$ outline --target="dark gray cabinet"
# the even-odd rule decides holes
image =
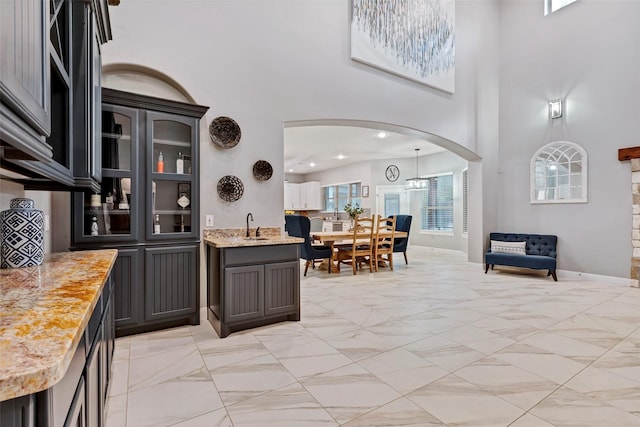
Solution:
[[[115,288],[113,296],[114,302],[114,308],[115,326],[116,330],[123,329],[140,325],[143,321],[142,301],[143,295],[140,284],[144,282],[144,271],[142,267],[141,256],[142,248],[123,248],[118,250],[118,256],[114,265],[112,275],[115,284]]]
[[[224,268],[224,302],[223,319],[226,325],[236,322],[241,322],[256,319],[264,318],[264,265],[250,265],[252,266],[230,267]]]
[[[145,255],[145,272],[148,277],[145,281],[145,320],[150,322],[166,320],[177,318],[187,318],[191,324],[199,324],[198,307],[199,277],[198,254],[199,245],[179,245],[163,247],[148,247],[144,249]]]
[[[81,378],[77,388],[69,410],[67,418],[64,423],[64,427],[93,427],[93,425],[88,423],[86,416],[86,397],[85,382],[84,378]]]
[[[97,131],[100,127],[101,45],[111,39],[107,0],[74,1],[70,0],[10,0],[0,2],[0,31],[3,47],[0,51],[0,138],[4,146],[0,156],[3,167],[23,175],[12,179],[31,189],[53,189],[68,190],[76,188],[98,189],[100,180],[100,141]]]
[[[120,336],[181,325],[199,323],[199,157],[199,121],[209,107],[161,99],[109,89],[102,89],[101,142],[101,163],[102,184],[97,192],[75,192],[72,198],[73,226],[72,249],[118,248],[119,252],[113,273],[115,282],[114,305],[116,335]],[[157,162],[162,154],[163,165]],[[182,168],[178,168],[178,158],[182,163]]]
[[[288,320],[300,320],[299,269],[299,245],[278,245],[223,248],[206,245],[207,261],[207,294],[208,302],[207,317],[220,337],[224,338],[230,333],[267,324]]]
[[[14,427],[35,427],[35,395],[28,395],[8,400],[10,401],[0,402],[0,426]]]
[[[114,345],[113,286],[112,275],[106,283],[92,315],[64,376],[59,382],[44,391],[0,402],[0,426],[5,427],[101,427],[105,425],[105,406],[108,390]]]
[[[2,45],[0,52],[0,128],[2,140],[9,144],[8,151],[15,150],[15,156],[19,151],[25,156],[45,161],[53,157],[51,147],[46,144],[46,137],[50,134],[51,122],[49,111],[49,55],[48,51],[49,29],[48,21],[49,11],[49,0],[7,0],[0,2],[0,38]]]

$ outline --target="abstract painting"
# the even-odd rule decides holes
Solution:
[[[412,80],[452,93],[455,89],[455,5],[454,0],[352,0],[351,43],[351,58],[355,60]]]

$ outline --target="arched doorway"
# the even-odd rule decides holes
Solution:
[[[284,123],[285,146],[284,153],[285,177],[300,174],[304,176],[303,180],[320,181],[325,184],[346,182],[354,179],[353,173],[344,173],[345,170],[359,170],[357,178],[371,195],[370,199],[362,198],[363,207],[368,208],[372,214],[386,215],[396,213],[410,214],[415,218],[412,226],[412,242],[417,245],[468,251],[466,218],[481,210],[468,206],[466,181],[469,176],[468,162],[477,162],[481,159],[477,154],[455,142],[428,132],[395,124],[363,120],[324,119],[318,120],[288,121]],[[404,180],[417,174],[421,176],[429,175],[435,181],[433,175],[442,174],[441,180],[450,180],[451,207],[447,214],[450,227],[434,227],[426,218],[433,218],[436,212],[427,213],[426,192],[405,192]],[[401,172],[400,179],[396,182],[384,179],[384,169],[393,163]],[[419,173],[417,166],[416,147],[421,150]],[[377,135],[383,132],[387,134],[385,140],[378,140]],[[370,168],[362,167],[363,161],[369,162]],[[335,168],[329,173],[326,168]]]

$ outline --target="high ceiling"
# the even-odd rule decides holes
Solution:
[[[415,157],[415,149],[420,147],[419,156],[437,153],[446,149],[420,138],[385,130],[384,137],[378,136],[381,131],[369,128],[349,126],[333,126],[324,125],[314,126],[284,127],[284,165],[286,173],[304,174],[322,171],[358,162],[364,161]]]

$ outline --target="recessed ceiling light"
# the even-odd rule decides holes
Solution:
[[[293,169],[289,169],[289,172],[293,172],[294,170]]]
[[[377,137],[381,139],[386,138],[387,134],[384,132],[379,132],[377,135]]]
[[[312,162],[308,165],[311,167],[315,167],[315,163]]]
[[[342,154],[340,154],[336,157],[340,160],[342,160],[346,157]]]

